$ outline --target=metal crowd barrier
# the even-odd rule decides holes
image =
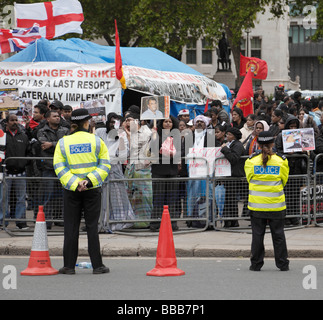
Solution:
[[[121,175],[114,179],[112,173],[103,187],[102,208],[99,226],[99,232],[148,235],[156,234],[162,215],[164,205],[168,203],[173,228],[176,233],[199,232],[211,229],[234,232],[250,232],[250,225],[247,207],[248,197],[248,184],[245,177],[223,177],[207,175],[200,178],[179,177],[173,178],[129,177]],[[4,175],[3,181],[0,185],[0,195],[3,200],[9,193],[13,198],[8,200],[10,210],[6,210],[6,201],[2,201],[2,212],[8,211],[11,217],[3,216],[3,225],[8,233],[12,235],[17,235],[15,223],[27,223],[30,227],[28,231],[19,230],[23,235],[33,234],[33,224],[36,220],[38,205],[43,205],[47,224],[51,224],[52,228],[48,234],[60,234],[64,231],[59,225],[63,223],[63,207],[62,188],[57,177],[43,177],[32,176],[28,173],[26,177]],[[313,190],[319,189],[323,191],[323,173],[315,172],[311,174],[310,162],[308,155],[291,155],[286,158],[303,158],[306,162],[306,174],[290,175],[285,190],[287,205],[287,214],[286,219],[293,219],[294,223],[288,228],[295,228],[306,227],[313,223],[317,226],[323,226],[323,195],[320,191],[313,194]],[[19,186],[19,182],[25,182],[26,188],[26,213],[18,218],[14,214],[19,194],[15,190],[15,183]],[[39,169],[41,162],[53,158],[38,158],[11,158],[6,160],[3,166],[4,171],[8,160],[28,160]],[[208,161],[202,157],[194,159],[204,162],[208,173]],[[313,163],[315,169],[318,162],[323,155],[318,155]],[[150,225],[156,225],[155,230],[150,229]]]
[[[5,172],[7,163],[11,160],[18,161],[28,161],[25,174],[9,175],[4,173],[0,185],[0,194],[2,202],[0,207],[3,217],[2,225],[5,231],[12,236],[33,236],[35,224],[37,217],[39,206],[44,206],[44,210],[48,231],[48,235],[63,235],[63,190],[58,179],[53,171],[42,171],[41,176],[39,171],[43,166],[44,161],[53,161],[53,158],[48,158],[30,157],[26,158],[20,157],[12,157],[5,160],[2,166],[3,172]]]
[[[123,177],[120,179],[113,179],[110,177],[103,188],[103,198],[106,198],[103,203],[103,209],[100,226],[101,231],[135,235],[139,233],[142,235],[154,233],[158,231],[161,221],[164,205],[168,205],[172,223],[173,231],[177,233],[204,231],[208,228],[211,220],[211,213],[210,211],[211,205],[208,185],[211,185],[212,181],[209,175],[203,178],[190,178],[186,177],[166,178],[131,178]],[[209,170],[207,159],[195,157],[193,158],[185,158],[185,160],[197,160],[203,162],[207,173]],[[158,159],[146,158],[153,163],[158,163]]]
[[[213,177],[213,199],[212,197],[214,211],[212,224],[214,229],[219,231],[242,232],[250,232],[250,221],[248,207],[248,200],[249,188],[248,183],[245,177]],[[289,179],[287,184],[284,188],[287,206],[286,217],[286,228],[290,229],[301,228],[310,225],[310,197],[304,190],[310,187],[311,181],[309,159],[307,155],[289,155],[288,159],[296,158],[304,159],[306,163],[306,173],[298,175],[289,175]],[[245,156],[241,158],[245,161],[249,156]],[[302,190],[305,195],[302,196]]]
[[[318,166],[321,161],[323,161],[323,154],[318,154],[315,158],[313,166],[314,170],[313,175],[313,186],[308,193],[311,198],[313,203],[312,203],[310,208],[313,213],[314,221],[315,226],[319,227],[323,227],[323,172],[319,172],[318,170]]]

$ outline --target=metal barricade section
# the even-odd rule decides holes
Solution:
[[[310,193],[307,191],[311,189],[311,183],[309,175],[294,175],[290,176],[287,184],[285,187],[285,193],[287,210],[286,214],[285,225],[289,227],[293,227],[306,226],[310,225],[311,221],[311,204]]]
[[[3,171],[6,172],[6,165],[7,161],[12,160],[22,161],[27,160],[29,161],[26,172],[19,174],[3,174],[3,179],[0,184],[1,205],[0,208],[0,223],[8,234],[14,236],[33,236],[35,224],[37,217],[39,206],[43,206],[47,225],[48,235],[62,235],[64,230],[63,227],[64,212],[63,203],[63,189],[60,182],[55,173],[54,170],[30,170],[31,166],[36,166],[37,169],[41,169],[43,160],[54,160],[51,158],[39,158],[37,157],[23,158],[10,158],[6,159],[3,165]],[[37,176],[32,176],[31,172],[37,171]]]
[[[37,217],[39,206],[43,206],[46,220],[47,228],[49,231],[62,233],[63,219],[64,212],[63,207],[63,190],[58,179],[54,177],[23,177],[7,175],[1,185],[3,194],[1,208],[2,206],[3,223],[8,233],[13,233],[22,232],[24,235],[33,233],[34,228]]]
[[[315,158],[313,168],[314,166],[313,181],[313,186],[310,190],[309,194],[312,200],[311,209],[315,226],[319,227],[323,227],[323,171],[321,167],[320,167],[323,162],[323,154],[318,154]]]
[[[213,225],[214,229],[222,231],[224,230],[245,232],[250,230],[250,221],[248,205],[249,186],[245,177],[215,177],[213,179],[213,185],[212,189],[213,195]],[[305,155],[291,155],[286,157],[293,161],[303,159],[305,167],[305,174],[290,175],[288,182],[284,189],[287,206],[285,224],[286,228],[298,228],[308,226],[311,222],[310,218],[312,209],[310,195],[307,191],[311,188],[311,180],[309,158]],[[245,156],[241,158],[245,160],[249,157]]]
[[[207,229],[212,218],[211,214],[212,203],[209,193],[209,185],[211,185],[211,180],[209,176],[193,178],[180,177],[156,178],[152,178],[150,170],[138,170],[131,173],[131,178],[129,178],[129,172],[126,170],[124,178],[118,179],[113,179],[109,178],[103,189],[103,202],[102,206],[103,210],[101,217],[101,225],[100,229],[106,232],[111,232],[127,234],[134,234],[139,232],[150,233],[158,232],[162,217],[164,205],[168,205],[172,224],[173,231],[177,232],[202,231]],[[187,158],[187,165],[194,165],[204,167],[208,173],[208,164],[206,160],[202,158]]]
[[[238,221],[247,220],[249,215],[247,206],[248,202],[248,183],[244,177],[228,177],[222,178],[218,177],[214,177],[213,182],[213,199],[214,217],[213,221],[215,230],[218,230],[222,228],[232,228],[236,229],[240,227],[242,228],[246,228],[248,224],[240,224]]]
[[[128,175],[123,173],[118,177],[111,175],[102,188],[102,210],[99,228],[99,232],[110,232],[134,235],[138,233],[142,235],[148,235],[157,234],[161,220],[164,205],[168,205],[174,231],[178,233],[185,232],[198,232],[210,229],[246,232],[250,230],[249,213],[247,208],[249,187],[245,177],[228,177],[210,176],[207,159],[196,159],[204,163],[207,174],[203,176],[195,177],[152,178],[150,170],[146,176],[141,172],[136,175]],[[8,233],[14,235],[16,230],[32,235],[39,205],[43,205],[47,224],[52,226],[52,233],[62,233],[63,229],[59,225],[63,225],[63,188],[53,171],[50,175],[43,172],[41,177],[31,176],[15,176],[5,175],[0,185],[1,207],[3,215],[2,223]],[[323,172],[316,172],[311,176],[309,166],[306,174],[290,175],[285,190],[287,206],[287,214],[286,218],[291,220],[290,226],[304,227],[309,226],[313,221],[318,226],[323,226],[323,193]],[[16,224],[28,224],[29,230],[16,229]],[[319,155],[314,161],[314,168],[318,167],[317,162],[322,160],[323,155]],[[40,161],[45,159],[38,158],[17,158]],[[21,196],[24,192],[23,202]],[[198,166],[198,161],[193,163]],[[306,155],[301,157],[308,159]]]

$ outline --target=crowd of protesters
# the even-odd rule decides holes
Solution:
[[[260,89],[255,95],[254,104],[254,114],[250,114],[245,118],[241,109],[235,108],[228,114],[219,100],[213,101],[206,112],[200,116],[187,109],[180,110],[177,118],[171,116],[167,119],[155,121],[140,121],[140,107],[133,105],[121,116],[113,112],[106,116],[108,121],[94,124],[90,129],[107,144],[112,166],[109,179],[113,181],[103,188],[103,210],[114,220],[126,220],[130,223],[111,224],[108,231],[128,228],[149,228],[153,231],[158,231],[164,205],[169,205],[171,218],[178,218],[183,213],[189,217],[194,216],[194,203],[202,198],[197,196],[206,186],[195,180],[183,181],[174,178],[185,178],[190,176],[185,159],[191,148],[218,147],[231,165],[231,177],[244,177],[244,156],[251,155],[260,150],[257,139],[261,131],[269,131],[275,138],[275,152],[284,153],[282,141],[282,130],[297,128],[314,128],[316,149],[311,156],[323,152],[323,100],[304,97],[297,91],[291,96],[282,94],[269,101]],[[38,157],[31,160],[7,160],[2,169],[8,177],[6,193],[7,197],[3,200],[3,183],[0,184],[0,225],[3,226],[3,214],[6,218],[15,217],[17,228],[28,229],[25,219],[27,209],[33,211],[35,218],[39,205],[43,205],[47,220],[61,220],[63,214],[62,201],[62,189],[55,177],[52,159],[57,142],[64,136],[73,133],[73,125],[70,121],[72,108],[59,102],[40,101],[33,109],[33,117],[25,119],[25,125],[20,125],[16,114],[10,113],[0,123],[1,128],[6,134],[6,145],[2,147],[6,158],[23,157]],[[222,187],[226,188],[223,216],[236,218],[238,214],[237,201],[229,200],[230,195],[237,193],[236,185],[228,183],[223,179]],[[291,174],[305,174],[307,169],[302,159],[294,159],[289,162]],[[225,221],[225,227],[239,227],[238,220]],[[297,182],[285,191],[290,194],[299,192]],[[299,209],[295,200],[286,205],[297,214]],[[24,176],[45,178],[32,181],[14,178]],[[299,218],[286,220],[286,224],[299,224]],[[172,226],[174,231],[179,228],[174,220]],[[46,228],[51,229],[53,223],[49,221]]]

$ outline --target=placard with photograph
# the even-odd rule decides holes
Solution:
[[[18,110],[20,106],[20,103],[19,92],[18,88],[0,88],[0,111]]]
[[[140,119],[143,120],[159,120],[168,119],[170,114],[170,97],[168,96],[149,96],[147,97],[143,97],[141,100],[141,115]]]
[[[312,128],[300,128],[302,129],[283,130],[282,132],[282,136],[284,149],[284,153],[302,152],[315,150],[315,142],[314,129]]]
[[[107,112],[104,99],[95,99],[97,100],[86,101],[81,103],[81,108],[87,109],[89,113],[92,117],[92,120],[95,122],[93,123],[98,123],[102,122],[105,123],[107,118]]]

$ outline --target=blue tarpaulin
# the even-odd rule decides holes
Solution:
[[[115,63],[115,47],[96,44],[91,42],[76,38],[65,40],[57,40],[51,41],[41,38],[34,44],[4,61],[9,62],[40,62],[44,61],[53,62],[72,62],[82,64]],[[193,69],[181,62],[165,53],[154,48],[126,47],[122,47],[121,50],[123,65],[134,66],[162,71],[177,72],[203,76],[202,74]]]
[[[5,62],[71,62],[81,64],[115,63],[115,47],[105,46],[97,44],[91,42],[76,38],[65,40],[54,40],[50,41],[46,39],[41,38],[34,44],[13,56],[5,60]],[[122,61],[124,66],[132,66],[161,71],[183,73],[199,76],[204,76],[192,68],[161,51],[154,48],[126,47],[121,48]],[[171,113],[176,117],[180,109],[186,108],[191,111],[191,118],[196,114],[203,114],[205,106],[177,103],[172,100],[171,107]]]

